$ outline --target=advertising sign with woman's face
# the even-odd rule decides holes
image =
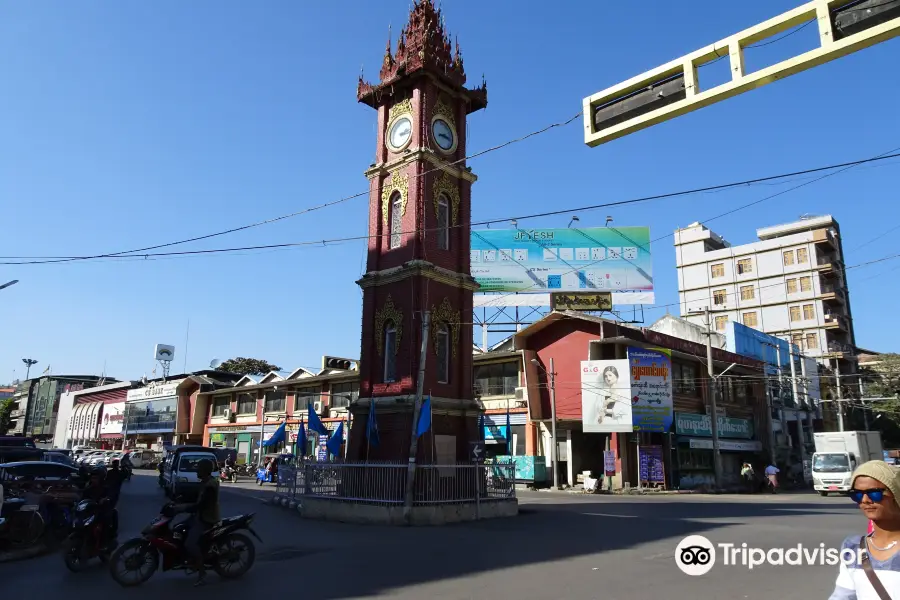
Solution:
[[[584,432],[629,432],[633,431],[632,418],[632,406],[628,360],[595,360],[597,361],[582,361],[582,416]]]

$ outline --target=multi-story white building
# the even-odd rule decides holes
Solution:
[[[839,226],[831,216],[819,216],[756,230],[760,241],[734,246],[703,225],[696,223],[674,232],[681,316],[700,325],[705,323],[704,308],[709,307],[714,330],[724,332],[728,321],[734,321],[790,341],[804,353],[831,367],[838,360],[842,373],[855,372],[855,343]]]

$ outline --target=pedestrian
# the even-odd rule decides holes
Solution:
[[[897,597],[897,591],[900,587],[900,471],[883,461],[875,460],[863,464],[853,473],[850,496],[872,524],[872,534],[850,536],[844,539],[840,555],[851,559],[841,561],[834,591],[828,600],[890,600]]]
[[[754,470],[752,466],[749,462],[745,462],[742,466],[741,471],[741,475],[749,493],[753,493],[754,489],[755,481],[755,474]]]
[[[776,493],[778,486],[778,474],[781,471],[773,464],[769,464],[765,470],[765,475],[768,481],[768,485],[770,486],[772,493]]]

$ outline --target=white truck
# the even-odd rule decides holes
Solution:
[[[846,493],[851,489],[851,476],[856,467],[870,460],[883,460],[883,449],[880,431],[844,431],[842,432],[823,432],[814,434],[815,450],[812,461],[812,472],[814,488],[820,495],[827,496],[829,492]]]

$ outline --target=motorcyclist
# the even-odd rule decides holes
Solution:
[[[236,463],[235,459],[233,455],[229,453],[225,458],[224,465],[223,474],[226,479],[230,479],[236,468]]]
[[[120,466],[123,471],[126,480],[130,479],[133,469],[133,464],[131,460],[131,452],[125,452],[122,456],[120,460]]]
[[[114,459],[109,470],[106,475],[106,483],[110,502],[113,508],[117,505],[119,498],[122,484],[126,476],[125,472],[121,468],[119,459]]]
[[[106,480],[107,473],[105,467],[99,466],[90,470],[89,481],[82,494],[83,499],[91,500],[97,503],[98,507],[97,517],[104,526],[105,537],[107,541],[116,539],[118,528],[118,514],[113,503],[109,497],[109,490]]]
[[[179,512],[189,512],[193,514],[188,523],[189,529],[184,544],[184,548],[188,558],[193,564],[198,574],[198,579],[195,585],[199,586],[205,584],[205,574],[204,559],[200,541],[203,534],[205,532],[221,519],[219,503],[219,481],[211,476],[214,470],[213,460],[203,459],[197,464],[197,474],[201,484],[199,494],[196,502],[191,504],[181,504],[176,507]]]

